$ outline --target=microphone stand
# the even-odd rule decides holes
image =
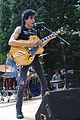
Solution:
[[[62,56],[64,64],[64,88],[69,88],[67,75],[67,68],[66,61],[66,57],[64,51],[64,42],[62,41],[59,43],[61,44],[62,52]]]
[[[56,36],[62,41],[68,45],[70,45],[70,43],[65,40],[61,37],[55,32],[54,32],[48,28],[47,24],[45,23],[44,22],[45,26],[42,24],[42,25],[44,28],[45,29]],[[47,26],[47,27],[46,28],[46,26]]]
[[[45,29],[59,38],[61,42],[60,42],[62,49],[62,54],[64,65],[64,69],[66,70],[64,76],[64,86],[67,90],[69,88],[67,76],[67,72],[66,59],[64,52],[64,44],[67,43],[65,44],[70,45],[70,43],[65,40],[61,37],[55,32],[54,32],[51,30],[49,28],[45,22],[43,25],[42,23],[43,28]],[[47,26],[47,27],[46,28],[46,26]]]

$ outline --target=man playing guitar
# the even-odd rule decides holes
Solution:
[[[35,22],[36,12],[34,10],[30,9],[26,10],[22,13],[22,26],[20,26],[16,27],[16,28],[11,36],[9,41],[9,45],[15,47],[19,47],[19,46],[21,47],[28,48],[32,49],[30,48],[34,48],[38,45],[37,44],[34,40],[34,37],[31,41],[29,40],[31,36],[35,36],[37,35],[36,31],[33,27]],[[37,56],[34,55],[36,54],[30,54],[29,58],[28,58],[27,58],[29,62],[29,59],[31,60],[33,56],[35,56],[32,62],[31,61],[31,65],[30,62],[29,65],[21,65],[20,72],[20,76],[19,87],[17,93],[16,109],[16,116],[18,119],[22,119],[24,117],[22,112],[22,108],[23,94],[24,87],[26,83],[27,72],[29,67],[32,66],[33,66],[33,67],[35,70],[40,79],[42,87],[42,98],[43,98],[47,89],[47,81],[43,71],[43,69],[39,61]],[[53,34],[52,38],[48,38],[47,39],[46,41],[42,42],[41,42],[40,46],[44,47],[53,37],[54,39],[55,37]],[[31,51],[29,52],[27,48],[27,53],[30,53]],[[15,56],[13,55],[15,61],[16,61],[15,58],[16,54]],[[21,53],[21,54],[25,54],[26,53]],[[23,41],[18,41],[21,40],[22,38],[22,40]],[[25,42],[22,42],[24,41],[25,39]],[[22,58],[21,61],[23,61]],[[20,54],[20,50],[19,53]]]

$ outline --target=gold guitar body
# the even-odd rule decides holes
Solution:
[[[38,54],[42,54],[44,50],[44,48],[40,46],[39,47],[37,51],[36,50],[35,54],[31,55],[31,54],[30,50],[33,48],[29,48],[22,46],[11,46],[11,50],[10,50],[12,57],[13,55],[14,60],[16,63],[17,64],[22,66],[26,66],[31,64],[34,59],[37,53]],[[39,37],[37,36],[30,36],[30,39],[28,40],[17,40],[20,42],[28,42],[33,41],[37,43],[39,41]]]

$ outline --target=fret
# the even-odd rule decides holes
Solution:
[[[48,39],[49,39],[54,35],[52,34],[40,40],[41,41],[43,42],[47,40]]]

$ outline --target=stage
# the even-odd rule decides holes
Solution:
[[[32,100],[29,100],[23,101],[23,109],[22,107],[23,111],[24,117],[22,120],[35,120],[35,115],[37,111],[42,100],[41,97],[41,95],[37,97],[33,97]],[[7,102],[1,102],[0,105],[0,120],[18,120],[16,117],[16,108],[15,110],[16,106],[16,101],[12,100],[11,99],[9,103]]]

